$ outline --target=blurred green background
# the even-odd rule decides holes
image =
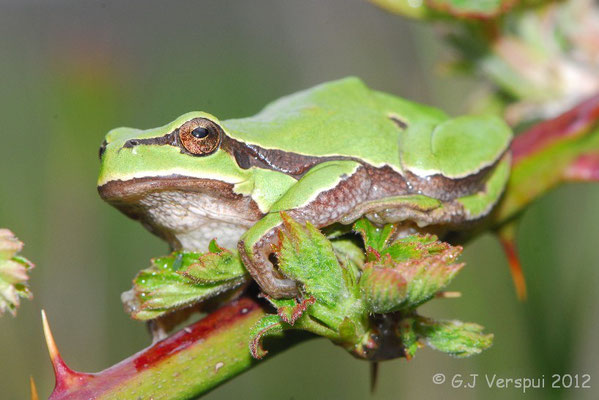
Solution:
[[[190,110],[206,110],[222,118],[252,115],[270,100],[324,81],[350,75],[360,76],[372,87],[443,108],[454,114],[466,111],[469,96],[479,81],[439,75],[437,65],[444,48],[431,27],[391,16],[361,0],[247,1],[85,1],[1,0],[0,9],[0,226],[12,229],[26,244],[24,254],[37,264],[30,281],[36,299],[23,302],[17,317],[0,317],[0,399],[29,399],[28,376],[34,376],[43,399],[53,388],[53,377],[42,334],[39,309],[46,309],[59,347],[68,365],[77,370],[98,372],[150,344],[144,325],[129,319],[122,310],[118,295],[129,288],[136,271],[148,265],[149,258],[167,253],[167,246],[99,199],[95,187],[98,147],[108,129],[123,125],[145,128],[159,126]],[[527,210],[519,230],[518,243],[529,286],[529,301],[517,302],[502,249],[492,236],[482,236],[467,247],[463,258],[468,264],[449,289],[463,291],[462,299],[436,301],[422,310],[426,315],[478,322],[496,335],[494,347],[479,356],[461,361],[424,349],[412,361],[398,360],[382,363],[376,399],[422,398],[469,399],[504,399],[518,397],[520,389],[488,389],[483,376],[544,378],[548,387],[553,373],[590,374],[592,387],[599,387],[599,296],[595,290],[599,283],[599,185],[572,185],[556,190]],[[300,345],[211,392],[206,399],[360,399],[369,397],[368,366],[322,339]],[[598,389],[544,390],[527,391],[525,398],[597,399]],[[455,374],[480,374],[476,389],[453,389],[447,384],[434,386],[431,375],[440,372],[450,378]]]

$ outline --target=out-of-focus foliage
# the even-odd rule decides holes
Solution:
[[[418,3],[421,10],[417,17],[424,15],[441,22],[445,31],[444,36],[457,52],[451,68],[470,74],[483,74],[493,86],[478,93],[475,103],[477,109],[494,109],[505,114],[506,119],[514,125],[532,120],[549,118],[563,112],[599,90],[599,3],[593,0],[547,1],[520,2],[516,1],[410,1],[376,0],[375,2],[389,10],[413,18],[412,5]],[[438,18],[452,14],[453,18]]]
[[[540,122],[516,137],[512,144],[513,165],[505,194],[494,212],[494,217],[499,221],[505,221],[517,215],[530,203],[558,185],[567,182],[599,182],[599,94],[555,118]]]
[[[498,89],[498,99],[504,99],[506,119],[513,124],[538,119],[546,119],[565,111],[584,99],[599,91],[599,5],[595,0],[573,0],[565,2],[555,2],[536,9],[515,12],[506,16],[504,20],[498,21],[499,35],[487,38],[481,34],[473,35],[472,29],[463,29],[452,36],[451,42],[460,50],[461,58],[472,71],[478,71],[488,77]]]
[[[12,232],[6,229],[0,229],[0,316],[8,311],[15,317],[21,298],[31,299],[33,296],[27,283],[29,270],[34,267],[33,263],[18,254],[23,249],[23,243],[16,238]]]
[[[431,20],[440,19],[458,18],[462,19],[485,20],[498,17],[515,9],[527,7],[550,1],[552,0],[368,0],[391,12],[401,15],[414,18]]]

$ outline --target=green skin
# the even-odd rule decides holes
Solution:
[[[378,224],[397,223],[400,233],[428,230],[444,231],[458,229],[487,215],[501,196],[509,175],[511,130],[502,120],[492,116],[464,116],[451,119],[442,111],[369,89],[358,78],[344,78],[278,99],[254,117],[221,121],[205,112],[191,112],[162,127],[149,130],[118,128],[108,133],[100,151],[102,164],[98,185],[101,196],[131,217],[139,220],[151,231],[168,241],[173,249],[204,251],[210,239],[216,237],[224,247],[237,246],[247,269],[265,292],[276,298],[298,295],[296,283],[281,275],[268,258],[282,228],[281,210],[300,222],[310,222],[320,228],[337,223],[348,225],[363,215]]]

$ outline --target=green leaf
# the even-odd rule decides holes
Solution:
[[[393,311],[399,308],[405,301],[408,289],[406,280],[401,271],[394,269],[392,265],[387,267],[374,265],[370,263],[364,270],[360,279],[360,286],[363,292],[365,302],[369,310],[374,313],[385,313]],[[390,259],[387,260],[392,263]]]
[[[280,337],[286,328],[277,315],[267,315],[258,321],[254,327],[250,330],[250,352],[255,359],[261,359],[269,352],[263,348],[262,342],[267,337]]]
[[[224,267],[236,265],[232,259],[238,257],[230,251],[221,249],[220,254],[208,253],[203,255],[198,253],[185,252],[175,252],[168,256],[152,259],[152,266],[139,272],[134,281],[133,289],[127,298],[126,306],[133,318],[143,320],[151,319],[175,310],[201,301],[237,287],[248,280],[245,270],[241,271],[225,272]],[[208,279],[202,281],[194,275],[194,280],[188,278],[186,274],[191,269],[194,273],[200,270],[204,273],[203,277],[212,277],[212,282]],[[221,277],[220,281],[215,277]]]
[[[389,254],[395,262],[417,259],[422,259],[428,256],[440,254],[448,250],[450,245],[446,243],[438,241],[437,236],[428,234],[423,235],[410,235],[396,240],[382,251],[381,255]]]
[[[414,326],[416,331],[419,336],[423,337],[427,345],[432,348],[449,354],[453,356],[462,358],[478,354],[492,345],[493,334],[483,334],[483,327],[477,324],[451,320],[437,321],[427,318],[419,317]]]
[[[380,260],[384,255],[390,254],[394,261],[402,261],[412,259],[420,259],[426,256],[440,253],[446,250],[449,246],[448,244],[438,241],[437,236],[428,234],[416,234],[393,240],[396,229],[394,225],[390,224],[383,227],[378,227],[371,222],[367,218],[362,218],[354,223],[354,230],[360,233],[362,237],[366,251],[366,257],[367,261],[373,261]]]
[[[311,297],[299,301],[295,299],[276,299],[266,296],[267,300],[274,306],[277,308],[277,312],[282,320],[290,325],[294,325],[294,324],[303,314],[307,310],[309,306],[315,303],[315,298]]]
[[[284,228],[280,234],[280,244],[276,251],[279,267],[286,276],[301,283],[306,297],[313,296],[317,301],[332,307],[336,305],[339,298],[346,290],[341,269],[331,244],[319,230],[309,223],[305,227],[291,219],[288,215],[282,213]]]
[[[414,319],[409,317],[400,321],[398,325],[399,337],[402,344],[404,348],[404,355],[408,361],[413,358],[420,345],[417,334],[414,330]]]
[[[420,260],[409,261],[401,264],[399,268],[403,270],[408,281],[407,308],[414,308],[429,300],[439,291],[449,284],[455,276],[464,265],[463,263],[457,264],[450,264],[456,259],[458,254],[461,252],[461,248],[454,248],[446,254],[433,256]]]
[[[358,232],[359,232],[363,239],[365,248],[368,253],[374,251],[376,253],[381,253],[386,248],[391,237],[395,231],[394,225],[390,224],[386,225],[382,228],[378,227],[366,218],[362,218],[355,222],[353,229]]]
[[[379,261],[367,263],[359,283],[364,295],[364,299],[369,310],[374,313],[386,313],[406,309],[412,309],[429,300],[450,282],[464,264],[453,264],[463,249],[459,246],[453,247],[445,243],[436,241],[436,237],[428,235],[412,235],[398,240],[382,251]]]
[[[356,244],[355,240],[343,238],[331,241],[335,254],[336,252],[337,257],[342,264],[346,264],[350,263],[359,269],[362,269],[365,261],[365,256],[364,252],[360,246]]]
[[[346,316],[338,327],[339,336],[341,341],[345,342],[356,343],[360,337],[360,330],[358,326],[358,322]]]
[[[208,251],[211,253],[220,253],[224,251],[228,251],[224,248],[220,247],[217,243],[215,239],[213,239],[209,242]]]
[[[211,241],[209,248],[211,252],[200,255],[194,263],[185,268],[186,269],[177,271],[195,283],[201,284],[216,283],[223,283],[234,280],[239,280],[248,274],[242,263],[237,253],[218,247],[215,241]]]

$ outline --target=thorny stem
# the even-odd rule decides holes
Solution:
[[[249,331],[258,320],[267,313],[255,299],[245,296],[222,307],[201,320],[183,329],[170,337],[143,350],[107,369],[95,374],[80,374],[66,368],[56,349],[50,351],[56,374],[56,387],[49,400],[103,399],[192,399],[214,388],[250,368],[258,362],[251,357],[248,349]],[[278,350],[283,350],[308,337],[295,335],[273,343],[269,343],[269,354],[277,354],[277,345],[281,345]],[[50,339],[50,348],[54,347]]]

